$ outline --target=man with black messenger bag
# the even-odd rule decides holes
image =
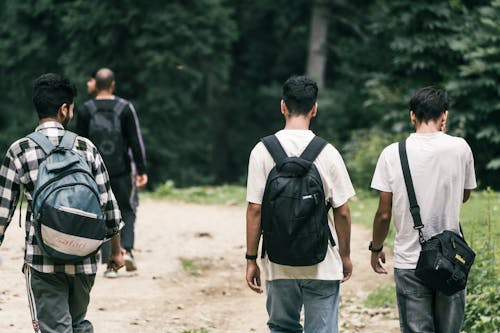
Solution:
[[[409,106],[411,120],[417,130],[401,143],[393,143],[384,149],[378,160],[371,187],[380,191],[379,206],[373,223],[373,239],[369,246],[372,268],[377,273],[386,275],[383,244],[388,232],[392,214],[396,230],[394,245],[394,271],[401,332],[424,332],[459,333],[463,321],[465,304],[465,288],[468,272],[474,260],[474,253],[463,239],[459,222],[461,204],[468,200],[472,189],[476,187],[473,156],[470,148],[464,139],[445,134],[448,111],[448,96],[444,90],[428,87],[417,90],[410,99]]]

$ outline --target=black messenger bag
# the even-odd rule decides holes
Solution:
[[[421,219],[419,207],[417,203],[412,180],[407,157],[405,139],[399,143],[399,151],[402,168],[410,204],[410,211],[412,215],[414,223],[414,229],[418,230],[419,234],[419,241],[422,247],[417,264],[415,275],[419,278],[430,288],[440,291],[446,295],[450,296],[459,291],[465,289],[469,271],[474,261],[475,256],[474,252],[460,235],[452,231],[446,230],[439,234],[434,236],[427,240],[424,239],[422,231],[423,225]]]

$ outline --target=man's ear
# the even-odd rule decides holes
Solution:
[[[410,116],[411,122],[414,126],[415,124],[416,126],[417,120],[416,116],[413,110],[410,110]]]
[[[317,114],[318,104],[316,101],[311,110],[311,118],[317,117],[316,116]]]
[[[288,110],[286,106],[286,104],[282,98],[280,105],[281,109],[281,113],[286,117],[288,114]]]
[[[69,105],[67,103],[63,103],[60,107],[58,111],[58,114],[59,118],[64,119],[68,115],[69,111]]]

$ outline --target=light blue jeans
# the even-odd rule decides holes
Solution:
[[[465,290],[460,291],[451,296],[447,296],[439,291],[435,291],[425,286],[419,278],[415,276],[415,270],[409,269],[395,269],[394,274],[396,285],[397,298],[399,315],[400,327],[402,333],[459,333],[464,318],[465,300]]]
[[[267,299],[266,306],[269,317],[268,326],[271,333],[296,333],[303,332],[303,328],[300,322],[300,316],[302,305],[304,306],[304,333],[338,333],[339,280],[288,279],[280,279],[266,282]]]

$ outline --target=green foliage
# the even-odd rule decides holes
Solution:
[[[185,330],[181,333],[209,333],[209,331],[204,328],[199,328],[201,329]]]
[[[7,0],[0,2],[0,73],[3,79],[0,83],[0,153],[5,152],[12,141],[35,128],[36,118],[31,101],[31,82],[40,74],[51,71],[66,74],[84,91],[87,76],[98,67],[107,66],[114,70],[117,78],[117,94],[132,101],[138,112],[148,153],[150,181],[153,187],[171,178],[180,186],[232,183],[243,184],[250,151],[259,138],[282,128],[283,122],[279,107],[281,84],[290,74],[304,74],[307,58],[312,1],[304,0],[248,1],[206,0],[194,1],[142,2],[126,0],[117,5],[112,1]],[[491,186],[500,189],[500,178],[496,176],[500,166],[499,93],[497,79],[500,75],[499,26],[500,0],[471,1],[467,0],[437,1],[338,0],[327,4],[329,22],[325,79],[326,87],[319,92],[319,114],[311,126],[314,131],[332,142],[341,151],[351,152],[358,133],[368,133],[361,138],[379,140],[377,129],[382,129],[387,136],[408,132],[409,124],[406,100],[417,87],[432,85],[447,87],[452,99],[449,121],[449,133],[466,137],[474,153],[478,178],[482,187]],[[368,159],[355,161],[353,181],[365,189],[370,165]],[[77,106],[89,97],[81,92],[77,99]],[[375,145],[366,148],[375,156]]]
[[[377,288],[368,295],[364,302],[364,306],[371,308],[392,308],[396,306],[396,292],[394,283],[393,284],[385,285]]]
[[[500,276],[497,259],[500,253],[497,243],[500,238],[500,217],[498,213],[500,206],[500,193],[489,190],[482,192],[474,193],[470,200],[462,210],[462,226],[464,230],[464,236],[476,253],[476,258],[469,275],[467,290],[467,300],[463,330],[467,332],[494,332],[500,330],[500,319],[498,315],[500,308]]]
[[[373,129],[368,131],[364,130],[354,131],[352,134],[351,139],[344,147],[345,154],[344,158],[351,178],[356,188],[366,189],[370,189],[371,180],[374,173],[378,158],[384,148],[390,144],[398,141],[404,138],[404,135],[399,135],[389,134],[376,129]]]
[[[246,199],[246,189],[241,186],[232,185],[210,186],[199,186],[184,188],[176,188],[173,181],[167,181],[156,189],[151,195],[152,198],[159,199],[166,199],[193,203],[206,204],[216,204],[237,205],[244,204]]]

